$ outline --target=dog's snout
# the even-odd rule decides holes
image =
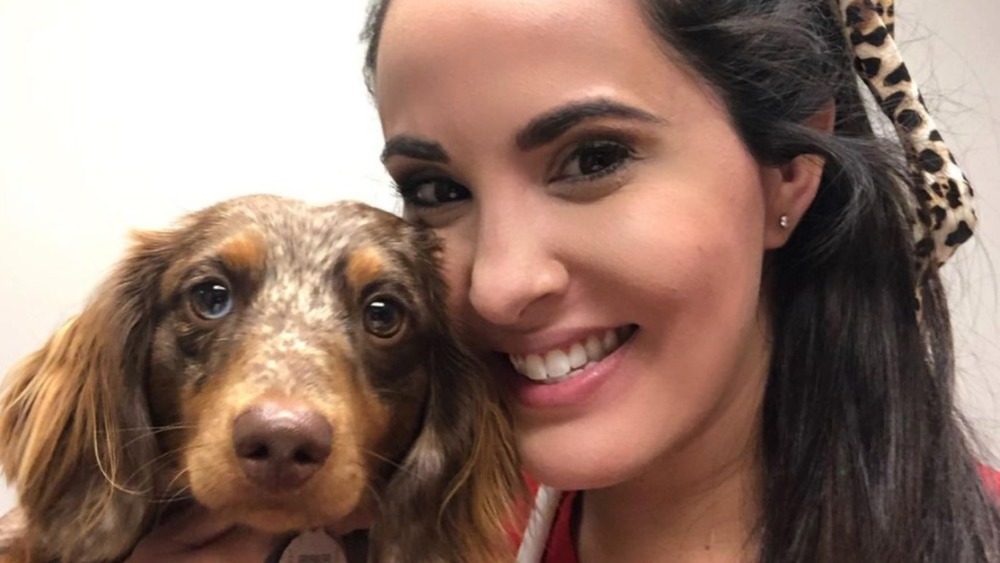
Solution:
[[[257,485],[272,491],[290,490],[301,486],[321,467],[331,452],[332,444],[332,428],[327,419],[312,409],[284,405],[274,402],[268,402],[248,409],[237,416],[233,425],[232,439],[239,465],[248,478]]]

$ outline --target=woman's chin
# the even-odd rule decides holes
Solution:
[[[611,443],[596,441],[581,441],[579,432],[566,431],[564,435],[557,429],[547,428],[536,431],[522,433],[519,438],[519,448],[524,470],[534,479],[548,486],[563,490],[599,489],[616,485],[634,478],[646,465],[646,460],[641,460],[636,449],[617,447]]]

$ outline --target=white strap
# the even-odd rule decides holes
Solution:
[[[539,563],[544,553],[558,506],[563,492],[541,484],[536,495],[534,504],[517,556],[517,563]]]

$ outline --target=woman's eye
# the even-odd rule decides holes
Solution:
[[[469,195],[468,189],[454,181],[446,178],[432,178],[405,182],[400,182],[397,188],[406,203],[419,207],[435,207],[467,199]]]
[[[572,152],[559,171],[555,180],[591,179],[612,173],[633,156],[632,150],[626,145],[613,141],[592,141],[582,145]]]

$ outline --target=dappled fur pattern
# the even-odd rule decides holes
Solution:
[[[0,405],[0,462],[5,476],[18,492],[21,514],[7,523],[19,530],[6,556],[13,561],[120,561],[165,510],[195,500],[251,526],[277,533],[329,524],[359,512],[375,513],[368,558],[373,561],[500,561],[513,559],[503,532],[520,485],[507,415],[491,379],[457,341],[444,316],[445,287],[437,274],[437,239],[390,214],[354,202],[315,207],[271,196],[253,196],[227,201],[184,217],[171,230],[137,233],[134,246],[81,312],[9,373]],[[265,398],[276,398],[308,406],[323,415],[333,428],[333,452],[317,473],[299,488],[280,494],[261,491],[242,473],[233,453],[232,420]],[[232,311],[218,319],[200,318],[192,304],[193,288],[206,281],[221,282],[232,297]],[[369,331],[365,318],[372,299],[391,302],[401,313],[401,329],[386,339]]]

